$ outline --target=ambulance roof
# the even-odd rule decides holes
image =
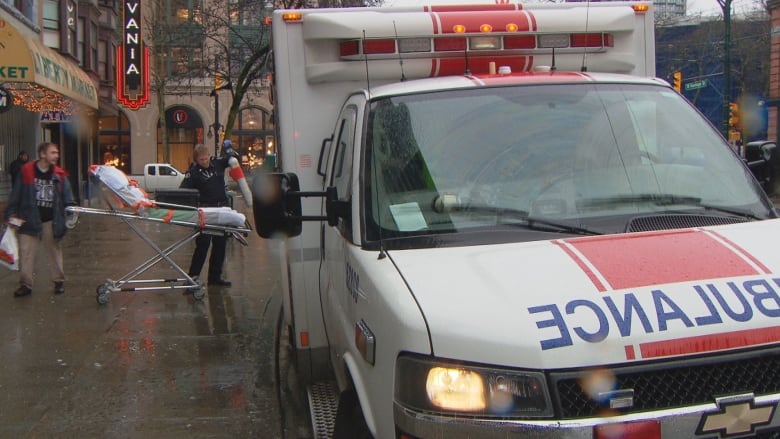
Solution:
[[[668,85],[663,80],[655,78],[646,78],[629,75],[603,73],[571,72],[556,71],[552,72],[522,72],[505,75],[469,75],[428,78],[392,83],[370,88],[370,94],[372,98],[379,98],[407,94],[431,92],[453,89],[462,89],[484,87],[531,85],[536,84],[566,84],[590,82],[609,83],[621,83],[663,85]]]

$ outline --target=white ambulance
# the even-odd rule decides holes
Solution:
[[[274,94],[280,171],[253,179],[255,225],[261,237],[282,239],[284,310],[299,374],[309,385],[315,437],[441,438],[658,438],[779,437],[780,421],[780,219],[746,164],[695,108],[655,74],[652,4],[648,2],[575,3],[285,10],[273,13]],[[762,143],[757,153],[770,154],[773,143]]]

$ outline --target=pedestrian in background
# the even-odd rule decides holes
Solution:
[[[26,151],[22,150],[18,155],[18,157],[9,165],[8,172],[11,178],[11,185],[13,188],[16,178],[20,171],[22,166],[29,161],[29,157]]]
[[[226,155],[212,158],[208,147],[202,144],[197,144],[193,151],[194,163],[190,166],[179,188],[197,189],[199,193],[199,207],[217,207],[230,206],[226,188],[225,171],[230,167],[229,160],[231,156]],[[222,274],[226,251],[227,238],[224,234],[216,235],[202,233],[195,239],[196,247],[191,260],[188,274],[192,277],[199,277],[211,245],[207,284],[230,287],[232,282],[223,278]]]
[[[59,146],[53,143],[45,142],[39,145],[37,149],[38,160],[28,162],[21,166],[18,182],[12,189],[5,215],[9,225],[17,228],[20,253],[20,268],[19,287],[14,293],[15,297],[27,296],[32,292],[35,261],[40,242],[50,258],[51,279],[54,283],[54,294],[63,294],[65,278],[60,241],[66,233],[68,226],[65,208],[75,203],[66,171],[57,164],[59,160]]]

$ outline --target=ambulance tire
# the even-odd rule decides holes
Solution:
[[[370,432],[365,421],[358,397],[354,389],[348,389],[340,394],[336,416],[333,435],[333,439],[372,439],[373,437]]]

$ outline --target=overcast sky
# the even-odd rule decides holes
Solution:
[[[695,15],[700,13],[703,15],[722,15],[721,8],[716,0],[688,0],[687,7],[687,11],[689,15]],[[732,0],[732,14],[743,14],[759,8],[758,2],[754,0]]]
[[[688,0],[687,9],[689,15],[723,15],[717,0]],[[384,0],[384,6],[418,4],[447,4],[472,3],[468,0]],[[758,8],[758,4],[757,0],[732,0],[732,14],[743,14],[754,10]],[[482,3],[487,0],[476,0],[477,3]],[[531,2],[540,1],[544,0],[531,0]]]

